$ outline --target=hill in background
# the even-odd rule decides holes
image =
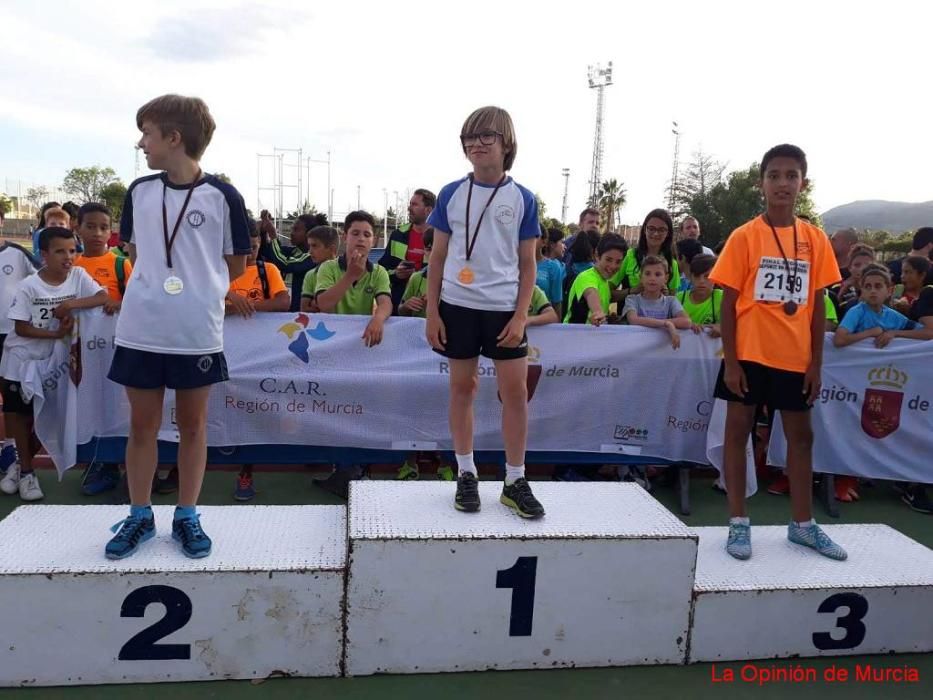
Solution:
[[[894,235],[924,226],[933,226],[933,201],[919,203],[897,202],[878,200],[860,200],[832,208],[822,214],[823,228],[829,233],[841,228],[852,227],[860,229],[884,230]]]

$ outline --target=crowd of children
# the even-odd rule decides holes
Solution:
[[[540,518],[545,511],[525,477],[527,426],[527,327],[553,323],[602,325],[620,323],[656,330],[677,351],[682,331],[722,338],[723,360],[714,395],[727,402],[724,467],[730,514],[727,551],[739,560],[751,557],[751,529],[745,501],[745,444],[758,416],[781,412],[789,447],[786,484],[770,490],[792,496],[788,539],[839,560],[847,553],[813,522],[810,503],[812,429],[808,412],[819,392],[824,330],[833,330],[837,348],[868,339],[882,349],[895,338],[933,339],[933,288],[929,284],[933,229],[918,230],[912,255],[898,263],[896,280],[867,245],[855,244],[840,269],[826,234],[795,214],[796,196],[806,184],[807,164],[803,150],[786,144],[769,150],[760,163],[765,212],[732,233],[718,258],[698,242],[699,225],[693,216],[681,223],[679,242],[671,214],[659,208],[646,215],[634,247],[614,233],[598,233],[599,211],[583,210],[580,229],[567,248],[561,232],[541,229],[534,195],[508,176],[518,149],[510,115],[496,106],[477,110],[463,123],[459,143],[473,170],[435,194],[417,189],[410,205],[411,226],[396,232],[379,265],[368,259],[376,238],[376,220],[364,210],[349,213],[340,232],[319,217],[299,216],[291,231],[291,247],[282,246],[267,211],[252,222],[237,190],[200,170],[199,162],[215,128],[202,101],[167,94],[141,107],[136,119],[148,165],[161,173],[135,181],[127,193],[119,233],[129,252],[109,246],[113,221],[106,205],[90,202],[71,212],[53,203],[41,211],[35,249],[42,260],[12,243],[0,247],[4,273],[0,305],[10,310],[0,321],[0,372],[7,438],[0,453],[0,490],[31,502],[43,496],[31,462],[37,446],[31,430],[32,405],[19,386],[26,362],[50,356],[56,342],[70,342],[75,310],[101,306],[106,314],[119,313],[111,379],[126,386],[131,412],[126,468],[131,509],[104,550],[109,558],[125,558],[156,533],[149,500],[156,469],[156,442],[165,388],[175,389],[179,432],[178,501],[171,533],[188,557],[208,556],[212,546],[195,510],[206,464],[206,410],[210,385],[228,379],[221,338],[224,317],[293,310],[368,316],[360,341],[366,348],[380,344],[390,315],[423,318],[427,342],[450,364],[449,422],[457,466],[452,469],[431,453],[409,454],[397,478],[415,479],[427,463],[443,478],[457,481],[454,507],[470,513],[481,508],[473,450],[473,401],[480,355],[496,364],[506,462],[501,502],[523,517]],[[92,463],[81,488],[89,496],[117,486],[120,465]],[[252,465],[241,467],[233,498],[246,502],[256,495]],[[918,511],[932,511],[923,485],[905,485],[905,500]],[[857,495],[855,480],[838,479],[841,500]],[[184,307],[183,320],[169,329],[158,321]]]

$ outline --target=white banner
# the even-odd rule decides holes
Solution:
[[[279,444],[407,450],[452,449],[448,426],[448,361],[426,346],[423,319],[392,318],[387,321],[382,345],[366,349],[361,340],[366,317],[285,313],[226,319],[225,349],[231,380],[213,388],[209,407],[208,442],[211,446]],[[628,454],[704,463],[707,459],[707,431],[713,408],[712,393],[721,358],[721,342],[684,332],[680,349],[672,350],[667,335],[654,329],[555,325],[529,329],[529,450]],[[80,337],[71,347],[61,342],[52,357],[38,364],[25,386],[36,394],[37,432],[60,472],[75,464],[76,446],[97,437],[120,437],[128,434],[129,409],[123,388],[105,379],[113,353],[114,320],[97,309],[80,313]],[[930,385],[929,350],[920,343],[896,341],[890,348],[869,354],[885,367],[892,362],[909,375],[913,393],[903,400],[895,468],[929,463]],[[480,389],[475,404],[475,450],[501,450],[501,412],[492,360],[480,359]],[[827,349],[825,372],[827,391],[850,373],[850,350]],[[160,439],[176,441],[173,393],[168,391]],[[831,436],[847,435],[860,426],[857,410],[852,430],[835,423]],[[875,462],[870,448],[854,466],[867,469]],[[831,472],[835,465],[821,456],[815,463]],[[815,412],[817,435],[826,431]],[[911,410],[915,398],[926,409]],[[866,351],[858,347],[852,358]]]
[[[813,471],[883,479],[893,479],[933,484],[933,341],[896,340],[884,349],[877,349],[870,339],[842,349],[834,349],[827,338],[822,378],[822,393],[812,412],[814,428]],[[769,463],[782,466],[786,465],[786,442],[779,416],[775,421],[769,448]]]

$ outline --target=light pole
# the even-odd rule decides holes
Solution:
[[[565,225],[567,220],[568,200],[568,193],[570,169],[568,168],[562,168],[562,175],[565,181],[564,184],[564,189],[562,207],[562,215],[561,220]]]
[[[384,240],[387,241],[388,239],[387,225],[388,221],[388,192],[386,188],[383,188],[384,198],[384,221],[383,232]]]
[[[357,210],[361,210],[361,185],[357,185]]]

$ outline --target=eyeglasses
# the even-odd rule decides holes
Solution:
[[[495,131],[489,130],[478,133],[461,135],[460,139],[463,146],[466,147],[475,144],[478,140],[481,145],[490,146],[496,143],[497,138],[502,136],[502,134]]]
[[[652,235],[656,234],[660,234],[667,235],[669,231],[666,227],[662,227],[646,226],[646,232]]]

